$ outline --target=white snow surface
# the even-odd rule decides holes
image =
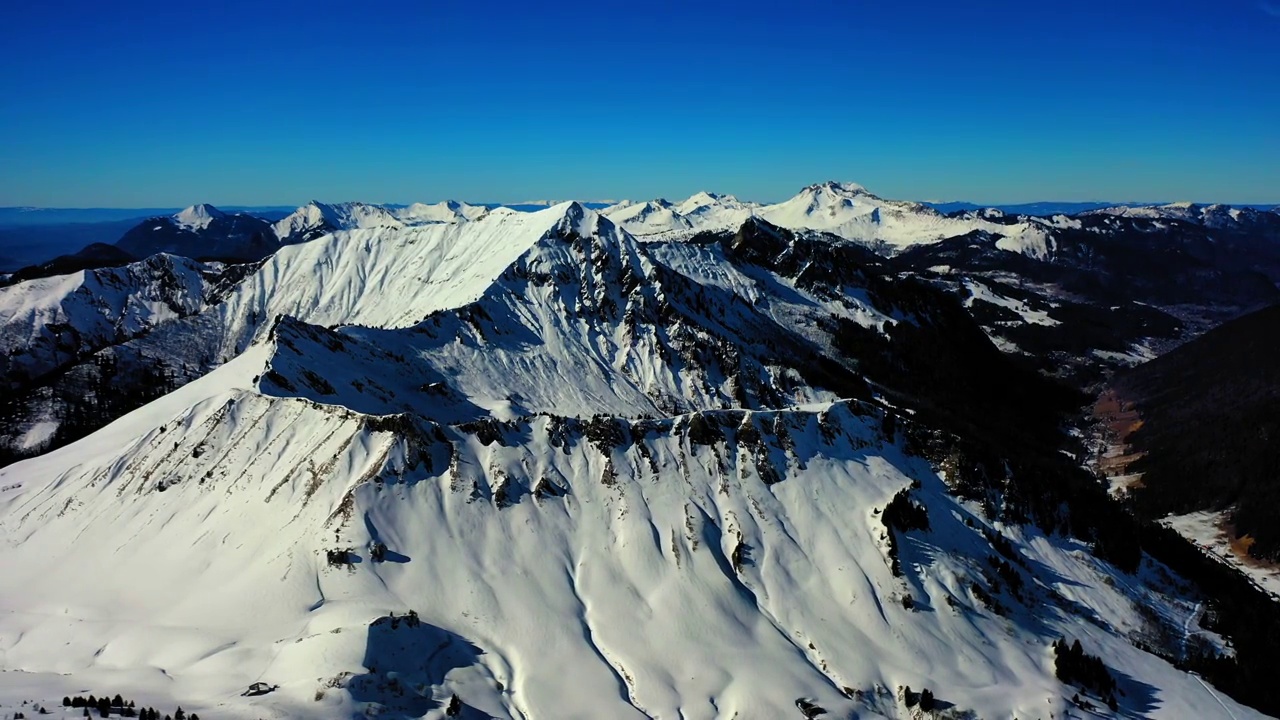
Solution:
[[[701,353],[762,319],[797,329],[836,313],[875,328],[893,320],[851,288],[842,302],[817,298],[766,272],[736,269],[716,246],[638,242],[603,214],[570,202],[533,214],[496,209],[467,222],[355,226],[280,250],[220,304],[154,331],[188,344],[217,343],[235,359],[65,448],[0,469],[0,707],[107,689],[156,707],[181,706],[208,718],[440,717],[455,692],[476,718],[799,718],[795,701],[806,697],[834,717],[912,717],[895,688],[931,688],[939,698],[985,718],[1065,716],[1073,691],[1054,679],[1051,641],[1072,636],[1120,674],[1122,717],[1260,717],[1130,643],[1145,627],[1141,605],[1176,627],[1194,628],[1200,609],[1165,584],[1150,562],[1131,577],[1098,560],[1079,542],[991,523],[947,492],[939,474],[884,430],[883,409],[803,384],[790,370],[736,357],[732,375]],[[994,550],[982,531],[1005,534],[1026,562],[1024,599],[993,589],[1007,613],[995,613],[974,594]],[[932,528],[898,535],[903,576],[892,574],[880,512],[896,493],[915,484]],[[671,272],[726,302],[698,323]],[[766,392],[734,387],[746,381],[782,400],[770,409],[740,410],[740,396],[759,406]],[[240,692],[256,680],[280,685],[272,694],[246,699]],[[331,567],[325,552],[350,547],[355,564]],[[711,425],[721,438],[704,445],[695,428]],[[386,562],[372,561],[373,542],[386,544]],[[390,622],[413,609],[421,623]]]

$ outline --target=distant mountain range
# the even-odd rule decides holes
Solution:
[[[471,213],[502,207],[530,213],[547,207],[543,201],[510,205],[490,203],[471,204],[449,201],[435,204],[311,203],[297,208],[281,206],[234,206],[218,208],[202,203],[183,209],[84,209],[0,207],[0,272],[48,264],[52,258],[66,258],[93,244],[113,244],[137,258],[159,251],[197,257],[245,260],[264,257],[279,246],[308,239],[326,231],[388,222],[409,225],[448,220],[455,207]],[[1102,212],[1148,218],[1159,216],[1186,219],[1186,207],[1200,207],[1268,210],[1266,206],[1240,206],[1177,204],[1061,203],[1055,202],[986,206],[966,202],[922,203],[882,199],[854,183],[829,182],[808,187],[787,201],[771,204],[742,201],[734,196],[700,192],[676,204],[663,199],[638,202],[580,203],[588,209],[599,210],[638,236],[733,226],[748,216],[758,216],[782,226],[827,231],[847,237],[897,247],[960,234],[959,229],[991,229],[989,210],[1026,219],[1021,233],[1006,242],[1039,244],[1046,218]]]
[[[0,228],[121,221],[176,214],[184,208],[178,207],[124,208],[55,208],[12,206],[0,206]],[[1170,204],[1166,202],[1102,201],[1079,202],[1063,201],[1044,201],[1025,203],[994,203],[984,204],[965,201],[920,201],[946,215],[958,211],[972,211],[993,208],[1012,214],[1035,215],[1073,214],[1117,206],[1146,207]],[[268,219],[279,219],[296,210],[296,206],[285,205],[249,206],[227,205],[219,208],[227,213],[245,213]],[[476,202],[469,205],[488,208],[507,207],[522,211],[535,211],[554,205],[557,201],[524,201],[512,203]],[[1222,203],[1237,208],[1270,209],[1280,208],[1280,203]],[[614,201],[581,201],[582,205],[590,209],[601,209],[618,203]],[[380,204],[388,208],[404,208],[412,205]]]

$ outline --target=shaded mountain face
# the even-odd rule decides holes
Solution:
[[[1139,511],[1151,517],[1206,511],[1220,512],[1252,557],[1273,561],[1280,560],[1280,392],[1280,306],[1273,306],[1227,323],[1157,359],[1117,377],[1113,387],[1121,399],[1135,406],[1143,424],[1127,439],[1132,448],[1143,455],[1129,466],[1129,472],[1141,474],[1141,484],[1129,493]]]
[[[256,261],[268,256],[281,246],[270,221],[245,213],[226,214],[207,204],[190,207],[172,216],[160,216],[145,220],[127,232],[115,243],[119,249],[135,257],[145,257],[159,253],[165,253],[200,259],[212,259],[234,261]]]
[[[641,242],[608,218],[574,202],[532,214],[496,209],[465,223],[367,224],[287,246],[221,283],[191,285],[191,309],[79,360],[41,387],[52,393],[78,374],[97,379],[71,417],[105,425],[70,444],[0,470],[0,528],[7,568],[0,581],[5,660],[43,682],[123,683],[198,711],[296,717],[477,715],[496,717],[809,716],[912,716],[923,702],[985,717],[1067,711],[1076,695],[1132,715],[1257,715],[1175,669],[1192,651],[1230,655],[1225,637],[1199,625],[1201,595],[1140,549],[1137,527],[1066,454],[1057,427],[1081,398],[999,350],[957,296],[899,270],[857,241],[750,220],[726,231]],[[99,405],[119,378],[147,364],[161,395],[128,413]],[[1102,660],[1098,683],[1055,667],[1053,642],[1065,635]],[[240,696],[255,681],[280,686],[266,696]],[[138,616],[173,631],[162,644]],[[92,576],[94,593],[75,590]]]
[[[999,233],[978,232],[908,249],[890,260],[895,267],[933,279],[963,298],[973,314],[1003,349],[1025,354],[1042,369],[1081,385],[1099,383],[1108,371],[1142,362],[1224,320],[1280,299],[1280,242],[1269,241],[1267,231],[1256,228],[1229,230],[1214,229],[1188,222],[1097,215],[1078,217],[1054,230],[1047,253],[1038,257],[1002,248]]]
[[[42,264],[24,267],[12,273],[0,286],[15,284],[23,281],[69,274],[83,270],[102,269],[122,266],[139,259],[116,246],[103,243],[93,243],[72,254],[62,255]]]

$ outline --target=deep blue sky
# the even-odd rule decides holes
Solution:
[[[1005,202],[1091,199],[1280,202],[1280,0],[1216,0],[938,1],[557,3],[441,2],[224,2],[11,0],[0,11],[0,205],[152,207],[206,201],[216,204],[291,204],[311,199],[398,202],[455,198],[474,201],[678,197],[704,188],[760,200],[783,199],[806,184],[832,178],[856,181],[887,197]]]

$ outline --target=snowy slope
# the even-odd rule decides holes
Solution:
[[[877,300],[852,257],[765,226],[744,229],[726,243],[638,242],[606,217],[571,202],[532,215],[496,210],[473,222],[349,230],[280,251],[218,307],[158,330],[192,342],[256,337],[235,359],[72,445],[0,470],[0,706],[37,693],[47,700],[101,686],[154,705],[228,718],[440,717],[455,693],[473,718],[802,717],[796,701],[814,702],[832,717],[911,717],[898,687],[927,688],[951,707],[987,718],[1065,715],[1073,692],[1054,679],[1051,641],[1067,635],[1105,659],[1121,682],[1120,717],[1258,717],[1130,643],[1155,621],[1220,645],[1220,638],[1196,629],[1199,610],[1150,564],[1128,576],[1093,557],[1082,543],[995,522],[947,491],[948,474],[909,451],[908,420],[869,400],[848,399],[859,385],[812,363],[828,341],[818,321],[835,315],[877,334],[893,323],[923,323],[921,313]],[[903,490],[928,513],[928,530],[888,530],[880,516]],[[257,699],[238,694],[255,680],[281,686]],[[1004,554],[1021,589],[990,571]],[[329,564],[327,552],[344,549],[351,564]]]
[[[393,328],[413,325],[435,310],[460,306],[479,297],[500,273],[533,245],[564,213],[564,205],[534,213],[522,213],[504,208],[494,209],[474,222],[429,224],[409,227],[394,225],[328,233],[313,241],[285,247],[245,281],[218,309],[215,320],[224,348],[236,353],[260,326],[280,313],[323,326],[352,325]]]
[[[128,695],[221,717],[336,717],[377,705],[390,717],[437,717],[450,694],[495,717],[795,717],[794,700],[807,697],[836,715],[907,716],[894,689],[930,687],[940,698],[988,718],[1064,711],[1063,689],[1053,679],[1047,642],[1061,634],[1077,637],[1136,681],[1126,686],[1131,712],[1173,717],[1222,715],[1214,694],[1124,641],[1119,633],[1142,626],[1129,593],[1179,621],[1196,611],[1173,597],[1136,591],[1074,544],[1014,533],[1028,566],[1053,571],[1027,574],[1026,610],[1010,595],[1008,618],[988,611],[974,589],[990,546],[928,468],[881,435],[876,414],[845,404],[763,413],[708,414],[726,440],[700,445],[685,418],[617,424],[623,440],[616,448],[587,439],[579,421],[542,415],[502,425],[495,439],[413,418],[378,420],[334,406],[261,396],[249,376],[264,362],[260,348],[69,449],[2,471],[7,570],[1,596],[7,673],[0,683],[40,681],[56,696],[68,685],[123,687]],[[877,511],[915,479],[934,528],[903,544],[904,578],[891,574]],[[324,550],[350,546],[360,558],[351,569],[326,567]],[[274,695],[244,701],[237,691],[257,679],[282,685]],[[383,616],[416,610],[423,624],[391,631]],[[371,540],[386,544],[389,562],[373,563],[366,548]],[[76,593],[68,579],[93,577],[93,593]],[[783,472],[785,481],[766,486],[768,472]],[[1255,716],[1232,703],[1235,717]]]

